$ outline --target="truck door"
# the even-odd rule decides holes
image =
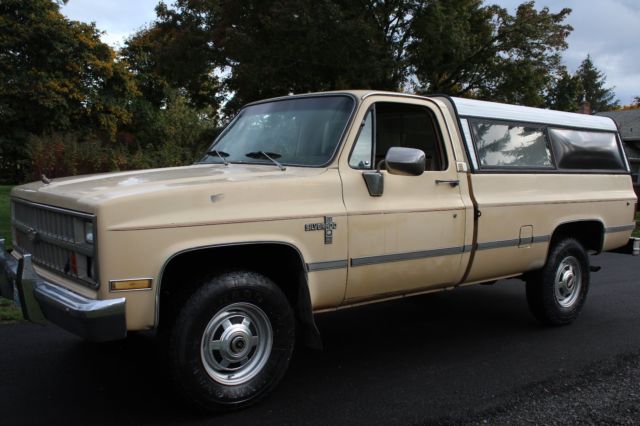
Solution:
[[[356,120],[361,124],[354,142],[349,146],[340,164],[344,200],[347,210],[349,234],[349,263],[346,302],[378,296],[416,292],[457,284],[463,275],[463,260],[466,223],[466,210],[462,199],[456,163],[447,132],[443,132],[444,117],[439,109],[430,101],[418,99],[401,99],[390,97],[380,97],[375,101],[371,99],[365,101]],[[390,147],[407,147],[421,149],[427,156],[426,171],[420,176],[392,175],[383,170],[383,193],[379,196],[371,196],[362,174],[373,171]]]

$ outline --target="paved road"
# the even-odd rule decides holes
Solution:
[[[640,354],[640,258],[607,254],[593,258],[591,262],[604,268],[593,276],[591,291],[582,315],[572,326],[548,329],[537,324],[528,312],[522,283],[516,280],[502,281],[493,286],[478,286],[323,315],[318,318],[326,349],[320,352],[298,349],[289,371],[274,395],[259,405],[241,412],[211,418],[190,414],[168,387],[162,362],[151,339],[136,335],[125,341],[104,345],[87,344],[55,328],[23,324],[0,326],[0,418],[5,425],[34,424],[310,424],[420,424],[476,421],[491,412],[503,413],[519,401],[526,403],[532,390],[545,391],[544,383],[574,383],[596,364],[616,365],[614,360]]]

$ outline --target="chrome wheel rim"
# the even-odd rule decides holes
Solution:
[[[249,303],[236,303],[225,307],[214,315],[205,328],[201,343],[201,359],[207,373],[214,381],[227,385],[236,385],[245,383],[257,375],[265,365],[270,355],[273,342],[273,334],[271,325],[268,317],[259,307]]]
[[[581,266],[576,257],[568,256],[562,260],[558,266],[555,276],[555,282],[554,284],[556,300],[561,307],[568,308],[572,307],[578,299],[582,285],[582,277]]]

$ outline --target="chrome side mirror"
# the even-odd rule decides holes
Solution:
[[[384,163],[387,173],[398,175],[415,176],[419,176],[424,173],[426,166],[426,155],[422,150],[410,148],[396,147],[392,147],[387,152],[385,159],[380,161],[376,171],[363,172],[363,177],[370,195],[374,197],[378,197],[382,195],[384,190],[384,175],[379,171]]]

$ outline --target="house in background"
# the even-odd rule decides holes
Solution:
[[[640,109],[632,109],[630,110],[623,110],[602,112],[595,114],[612,118],[616,123],[619,129],[623,142],[624,147],[631,167],[634,183],[634,187],[637,195],[640,199]]]

